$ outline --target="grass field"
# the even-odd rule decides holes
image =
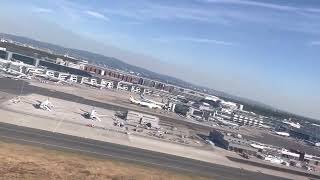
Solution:
[[[86,179],[134,180],[191,180],[195,179],[206,180],[211,178],[197,176],[182,172],[177,172],[164,169],[149,167],[143,165],[139,165],[127,162],[122,162],[114,160],[104,159],[99,159],[86,155],[43,148],[0,141],[0,179],[56,179],[73,179],[77,180]]]

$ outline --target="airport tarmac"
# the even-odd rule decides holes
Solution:
[[[11,100],[2,103],[2,109],[4,109],[22,114],[34,116],[38,117],[42,117],[45,119],[51,119],[60,121],[66,123],[66,122],[71,123],[75,125],[92,125],[96,128],[105,129],[103,130],[122,132],[120,133],[124,134],[128,132],[132,134],[136,134],[147,137],[160,140],[155,136],[153,136],[149,133],[159,132],[154,129],[148,129],[141,125],[136,123],[131,123],[124,127],[114,126],[115,119],[117,121],[124,121],[119,118],[115,117],[115,112],[107,109],[98,108],[69,101],[65,101],[60,99],[53,98],[49,98],[50,102],[54,105],[52,113],[44,110],[35,108],[35,105],[41,103],[41,101],[45,101],[47,97],[35,94],[30,94],[25,96],[21,96],[18,103],[14,103],[15,98]],[[190,134],[189,130],[185,128],[177,128],[173,131],[170,127],[166,126],[161,126],[161,131],[166,133],[161,140],[171,142],[175,142],[192,146],[202,147],[200,146],[203,145],[203,140],[199,138],[197,140],[194,133]],[[101,121],[89,119],[84,117],[84,113],[90,112],[93,108],[101,117],[100,118]],[[141,131],[135,131],[132,129],[140,129]],[[42,129],[46,127],[38,127]],[[180,138],[182,134],[184,138]]]
[[[180,171],[186,171],[194,173],[197,173],[215,178],[221,180],[231,180],[235,179],[242,180],[269,180],[271,179],[276,180],[289,179],[264,174],[259,172],[255,172],[218,165],[176,156],[130,147],[99,141],[56,133],[34,129],[2,123],[0,123],[0,135],[1,139],[11,141],[58,149],[71,151],[89,154],[97,157],[118,159],[128,161],[173,169]]]
[[[110,92],[104,93],[104,97],[111,93],[111,98],[107,96],[108,100],[101,101],[101,99],[104,99],[98,91],[108,91],[110,90],[100,90],[86,87],[66,86],[59,86],[43,84],[47,88],[39,87],[41,84],[38,83],[38,86],[30,85],[28,81],[23,85],[24,81],[17,80],[13,80],[6,78],[0,78],[0,91],[10,94],[20,95],[21,94],[28,94],[32,93],[55,98],[62,99],[78,103],[115,111],[124,111],[128,110],[128,109],[146,113],[155,114],[148,109],[139,107],[132,105],[127,102],[127,106],[123,105],[117,105],[114,101],[118,100],[116,96],[117,92],[121,94],[118,96],[126,96],[121,98],[121,102],[128,97],[128,93],[126,92],[111,90]],[[260,142],[269,142],[265,144],[283,147],[287,149],[297,149],[306,152],[310,154],[320,154],[320,150],[316,148],[306,145],[291,138],[285,138],[278,136],[274,136],[263,132],[259,130],[251,130],[256,131],[255,136],[250,136],[244,135],[244,137],[253,140]],[[210,130],[214,127],[205,126],[182,120],[171,117],[168,115],[161,114],[157,114],[160,119],[160,124],[163,123],[168,125],[177,126],[181,126],[186,127],[193,130],[198,131],[205,135],[208,135]],[[83,87],[85,92],[87,93],[81,94]],[[91,96],[91,99],[88,99],[85,95]],[[61,88],[61,91],[55,90]],[[97,93],[96,97],[92,97]],[[21,90],[23,86],[23,92]],[[52,87],[56,87],[53,90]],[[227,131],[229,129],[224,129]],[[50,88],[52,89],[45,89]]]
[[[162,122],[167,124],[178,125],[184,126],[194,130],[197,130],[208,133],[212,129],[208,126],[204,126],[199,123],[197,124],[180,119],[174,118],[168,115],[157,113],[150,109],[136,106],[129,103],[129,101],[125,101],[128,105],[119,104],[119,102],[112,102],[112,99],[106,100],[100,100],[105,98],[102,95],[102,90],[91,88],[90,89],[89,93],[81,94],[83,88],[87,91],[88,87],[84,87],[78,88],[73,87],[64,89],[66,92],[60,90],[60,87],[64,88],[63,86],[57,85],[52,85],[56,87],[48,89],[39,86],[43,84],[41,84],[38,86],[30,85],[29,82],[25,82],[20,80],[14,80],[6,78],[0,78],[0,91],[16,95],[20,95],[31,94],[31,93],[65,100],[93,106],[111,110],[116,111],[123,111],[132,110],[140,112],[145,113],[156,115],[160,118],[160,123]],[[123,95],[123,92],[119,91],[120,95]],[[85,95],[92,96],[89,98]],[[91,98],[95,95],[95,99]],[[45,87],[49,85],[44,84]],[[109,90],[105,90],[106,92]],[[100,91],[100,93],[96,93]],[[23,89],[23,91],[20,90]]]
[[[93,129],[82,124],[78,122],[76,127],[73,125],[77,122],[70,122],[70,119],[62,119],[50,117],[46,118],[46,114],[38,115],[41,116],[37,118],[29,115],[17,116],[17,111],[7,115],[6,117],[10,120],[9,123],[16,123],[21,126],[34,127],[34,125],[38,126],[34,128],[44,129],[50,131],[62,133],[77,136],[104,141],[119,144],[119,143],[140,148],[143,147],[151,148],[148,150],[154,150],[159,151],[165,153],[169,152],[176,155],[181,155],[181,153],[186,157],[193,158],[205,161],[212,159],[212,162],[217,163],[221,163],[229,166],[233,163],[229,161],[216,151],[215,153],[211,151],[208,155],[208,152],[197,149],[193,150],[189,148],[184,146],[180,146],[172,144],[162,143],[159,147],[159,141],[155,140],[146,140],[145,138],[137,136],[129,136],[129,137],[124,134],[116,135],[117,133],[106,131],[102,129]],[[234,167],[242,167],[246,169],[250,169],[255,170],[266,173],[283,175],[282,173],[276,172],[270,172],[264,169],[255,169],[255,167],[249,167],[245,165],[239,164],[234,164]],[[64,103],[58,104],[57,108],[60,109],[65,102]],[[42,99],[46,96],[42,96],[41,98],[35,98],[34,101]],[[43,119],[50,119],[50,121],[46,121]],[[85,107],[84,105],[81,105],[88,109],[90,106]],[[75,115],[79,116],[78,111]],[[29,109],[26,111],[31,111],[33,109]],[[29,106],[33,108],[31,104]],[[229,151],[223,151],[227,153]],[[195,155],[194,152],[198,152]],[[289,177],[291,175],[286,175]],[[103,109],[100,110],[103,112]],[[3,111],[0,112],[3,114]],[[71,107],[73,106],[67,105]],[[79,129],[79,125],[81,126]]]
[[[212,151],[202,151],[194,147],[198,147],[200,146],[184,146],[166,141],[160,140],[143,135],[143,133],[132,133],[128,136],[124,127],[114,126],[113,113],[115,112],[106,109],[96,108],[97,111],[102,114],[108,116],[101,117],[101,122],[85,118],[81,116],[82,111],[79,109],[89,109],[92,107],[72,102],[54,98],[50,98],[50,100],[54,106],[51,112],[40,109],[36,109],[33,105],[40,99],[44,100],[46,97],[34,94],[31,94],[26,96],[22,96],[20,103],[13,103],[11,100],[1,103],[0,114],[1,119],[0,121],[13,124],[55,132],[56,132],[99,140],[139,147],[143,147],[158,151],[162,149],[162,152],[181,154],[185,153],[185,155],[189,154],[191,158],[200,158],[206,161],[207,157],[202,155],[198,156],[200,152],[205,155],[213,157]],[[93,124],[95,127],[87,126]],[[214,161],[219,159],[211,159]]]

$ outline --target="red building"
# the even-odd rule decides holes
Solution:
[[[108,78],[116,79],[120,81],[123,81],[131,83],[138,84],[141,78],[136,76],[130,75],[125,73],[110,69],[100,67],[92,65],[86,65],[84,69],[84,70],[88,72],[93,73],[100,76],[105,76],[106,78],[110,77]]]

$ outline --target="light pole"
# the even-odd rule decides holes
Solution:
[[[22,95],[25,83],[26,82],[22,80],[22,84],[20,93],[19,97]]]

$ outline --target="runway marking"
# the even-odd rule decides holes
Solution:
[[[69,142],[77,143],[81,144],[88,145],[95,147],[99,147],[103,149],[105,149],[105,147],[98,145],[93,144],[85,142],[76,141],[72,141],[67,139],[57,138],[53,136],[49,136],[38,134],[22,131],[16,130],[9,128],[0,127],[0,129],[4,129],[15,132],[26,134],[35,135],[37,136],[49,138],[57,140],[61,140]],[[125,152],[133,154],[139,154],[132,151],[127,150],[123,149],[120,149],[112,147],[109,146],[108,148],[113,150]],[[179,160],[175,160],[170,158],[162,157],[157,157],[158,159],[162,159],[171,161],[176,162],[182,164]],[[198,166],[206,168],[213,168],[215,167],[202,165],[196,165]],[[184,162],[183,164],[188,165],[193,165],[195,164],[187,163],[189,162]],[[243,173],[235,171],[239,175],[243,175],[241,174]],[[115,144],[118,145],[125,146],[127,145]],[[171,154],[162,153],[162,154],[169,155]],[[139,160],[136,161],[144,162],[145,161]],[[215,165],[222,166],[224,165],[215,164]],[[231,168],[238,169],[240,168],[228,167]],[[255,172],[255,171],[246,170],[246,171]],[[186,157],[176,156],[179,157],[184,158]],[[127,159],[123,157],[122,157],[120,158]],[[59,146],[57,145],[52,145],[55,146]],[[74,136],[72,137],[76,137],[78,136]],[[218,168],[222,168],[224,167],[220,167]],[[156,163],[153,164],[157,165]],[[77,137],[80,138],[82,137]],[[144,150],[146,149],[141,149]],[[193,160],[195,159],[190,159]],[[63,133],[62,135],[64,135]],[[71,134],[70,136],[72,136]],[[94,140],[93,138],[92,140]],[[27,139],[26,141],[28,141]],[[129,145],[128,147],[130,147]],[[139,149],[138,147],[137,149]],[[149,149],[148,151],[150,151]],[[155,150],[154,152],[156,152]],[[159,153],[158,151],[157,153]],[[112,156],[111,154],[110,156]],[[173,156],[175,156],[174,154]],[[129,158],[128,160],[130,160]],[[134,160],[133,158],[132,160]],[[200,161],[199,159],[198,161]],[[151,161],[150,163],[152,163]]]
[[[55,133],[57,129],[63,121],[63,119],[61,119],[57,124],[54,129],[53,132],[54,133]]]
[[[35,141],[18,138],[8,137],[10,136],[5,136],[1,135],[0,137],[10,139],[27,142],[30,143],[38,144],[48,146],[57,147],[62,149],[66,149],[76,151],[88,153],[105,156],[126,160],[149,164],[159,166],[166,167],[178,170],[187,171],[192,173],[194,171],[187,169],[176,166],[164,165],[147,161],[139,160],[131,158],[127,158],[119,156],[116,156],[108,154],[100,153],[92,151],[88,151],[69,147],[57,145],[46,143],[39,142]],[[234,179],[228,178],[227,178],[224,176],[216,174],[214,174],[214,176],[223,177],[223,178],[232,180]]]

